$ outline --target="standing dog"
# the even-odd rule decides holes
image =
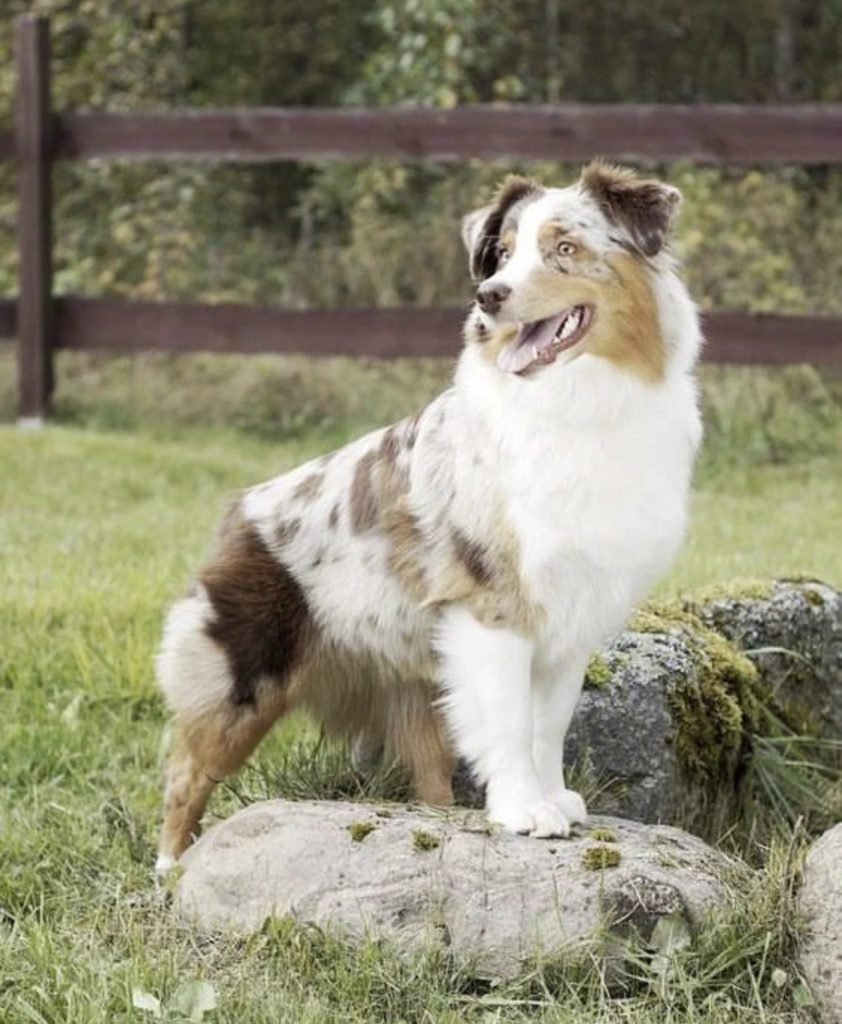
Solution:
[[[587,814],[582,798],[564,786],[561,749],[591,651],[616,630],[673,556],[684,532],[692,464],[701,434],[693,372],[701,340],[697,314],[665,242],[680,194],[674,188],[595,162],[568,188],[544,188],[525,178],[508,177],[491,204],[465,217],[462,230],[478,285],[453,386],[417,415],[247,491],[224,522],[216,554],[200,573],[192,592],[170,610],[158,663],[159,681],[175,717],[159,866],[167,868],[191,841],[216,781],[237,769],[276,720],[293,707],[306,707],[329,733],[357,738],[364,748],[381,746],[406,765],[421,801],[449,803],[452,750],[467,759],[486,788],[488,817],[510,831],[560,837]]]

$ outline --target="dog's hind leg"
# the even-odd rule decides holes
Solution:
[[[278,717],[287,710],[289,692],[297,666],[307,649],[311,623],[304,593],[289,569],[269,550],[257,530],[236,508],[225,520],[217,553],[202,571],[191,595],[173,606],[167,620],[157,666],[159,683],[175,716],[176,735],[168,771],[159,864],[163,869],[181,854],[198,830],[199,822],[216,781],[237,770]]]
[[[158,870],[168,869],[198,833],[200,820],[216,783],[240,767],[275,721],[287,710],[286,690],[270,675],[258,676],[246,694],[238,691],[227,648],[213,637],[209,624],[217,622],[207,592],[200,586],[193,595],[175,604],[168,617],[157,663],[158,682],[174,715],[174,730],[166,772],[164,823],[159,845]]]
[[[423,803],[439,806],[447,806],[453,803],[452,779],[455,768],[455,760],[445,730],[442,716],[434,704],[436,693],[434,688],[426,682],[411,684],[402,683],[399,692],[393,694],[389,700],[387,724],[387,751],[404,765],[409,773],[415,797]]]
[[[262,706],[236,705],[227,700],[221,706],[193,719],[183,717],[175,719],[173,740],[166,771],[164,822],[160,839],[156,870],[167,871],[200,831],[200,822],[211,794],[217,783],[239,769],[285,708],[277,702],[265,701]]]

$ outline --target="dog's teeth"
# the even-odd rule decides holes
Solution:
[[[578,325],[578,317],[573,313],[567,315],[562,324],[560,335],[561,339],[566,339],[574,332]]]

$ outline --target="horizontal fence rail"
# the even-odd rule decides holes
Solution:
[[[0,128],[0,160],[15,160],[18,176],[19,297],[0,301],[0,336],[18,337],[19,409],[23,417],[41,417],[47,410],[53,382],[54,349],[135,351],[300,352],[316,355],[453,356],[459,349],[460,310],[405,308],[295,311],[269,307],[55,297],[53,288],[51,167],[55,161],[100,159],[258,162],[358,158],[440,161],[512,158],[580,162],[599,156],[642,163],[678,159],[715,164],[842,164],[842,104],[760,106],[720,104],[678,105],[625,104],[481,105],[444,110],[413,107],[204,109],[158,113],[69,112],[54,114],[51,109],[49,23],[43,16],[23,15],[17,20],[16,51],[17,94],[14,132]],[[780,365],[797,361],[842,367],[842,319],[716,312],[706,314],[706,361]]]
[[[87,351],[108,350],[133,353],[147,351],[185,352],[292,353],[324,356],[349,354],[382,358],[419,357],[453,357],[460,348],[460,327],[466,311],[456,308],[397,308],[294,311],[232,303],[212,305],[183,302],[148,302],[70,297],[56,300],[54,348]],[[842,324],[835,318],[713,311],[703,315],[707,342],[704,355],[707,362],[752,365],[785,365],[796,361],[842,368]],[[0,301],[0,336],[14,336],[16,324],[15,307],[11,301]]]
[[[359,355],[388,358],[404,356],[448,356],[458,352],[461,315],[459,310],[404,308],[292,311],[279,308],[229,304],[207,305],[188,303],[127,302],[70,298],[57,301],[57,346],[76,349],[110,349],[116,346],[122,351],[157,349],[173,352],[201,351],[253,353],[291,352],[315,355]]]
[[[230,161],[265,161],[378,157],[438,161],[459,161],[474,157],[585,161],[596,155],[630,161],[689,159],[701,163],[790,163],[811,164],[842,161],[842,105],[741,106],[727,105],[562,104],[554,106],[475,106],[451,109],[396,108],[199,110],[153,114],[69,113],[55,118],[53,156],[60,159],[121,158],[140,160],[167,158]]]
[[[56,114],[52,119],[52,159],[83,160],[96,158],[206,160],[237,162],[381,157],[407,160],[456,161],[479,157],[584,161],[596,155],[630,161],[692,160],[698,163],[729,164],[775,163],[818,164],[842,162],[842,104],[760,106],[756,105],[562,104],[554,106],[474,106],[445,110],[418,108],[260,108],[186,111],[138,114],[102,112]],[[15,154],[11,132],[0,131],[0,159],[12,159]]]

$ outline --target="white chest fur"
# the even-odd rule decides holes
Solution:
[[[654,386],[633,380],[603,362],[585,357],[566,369],[567,381],[524,381],[483,373],[480,366],[465,367],[457,386],[473,416],[484,423],[467,428],[496,462],[496,479],[506,516],[518,539],[524,584],[547,615],[540,642],[554,658],[590,649],[621,627],[632,606],[667,566],[684,534],[691,468],[701,431],[693,381],[681,372]]]

